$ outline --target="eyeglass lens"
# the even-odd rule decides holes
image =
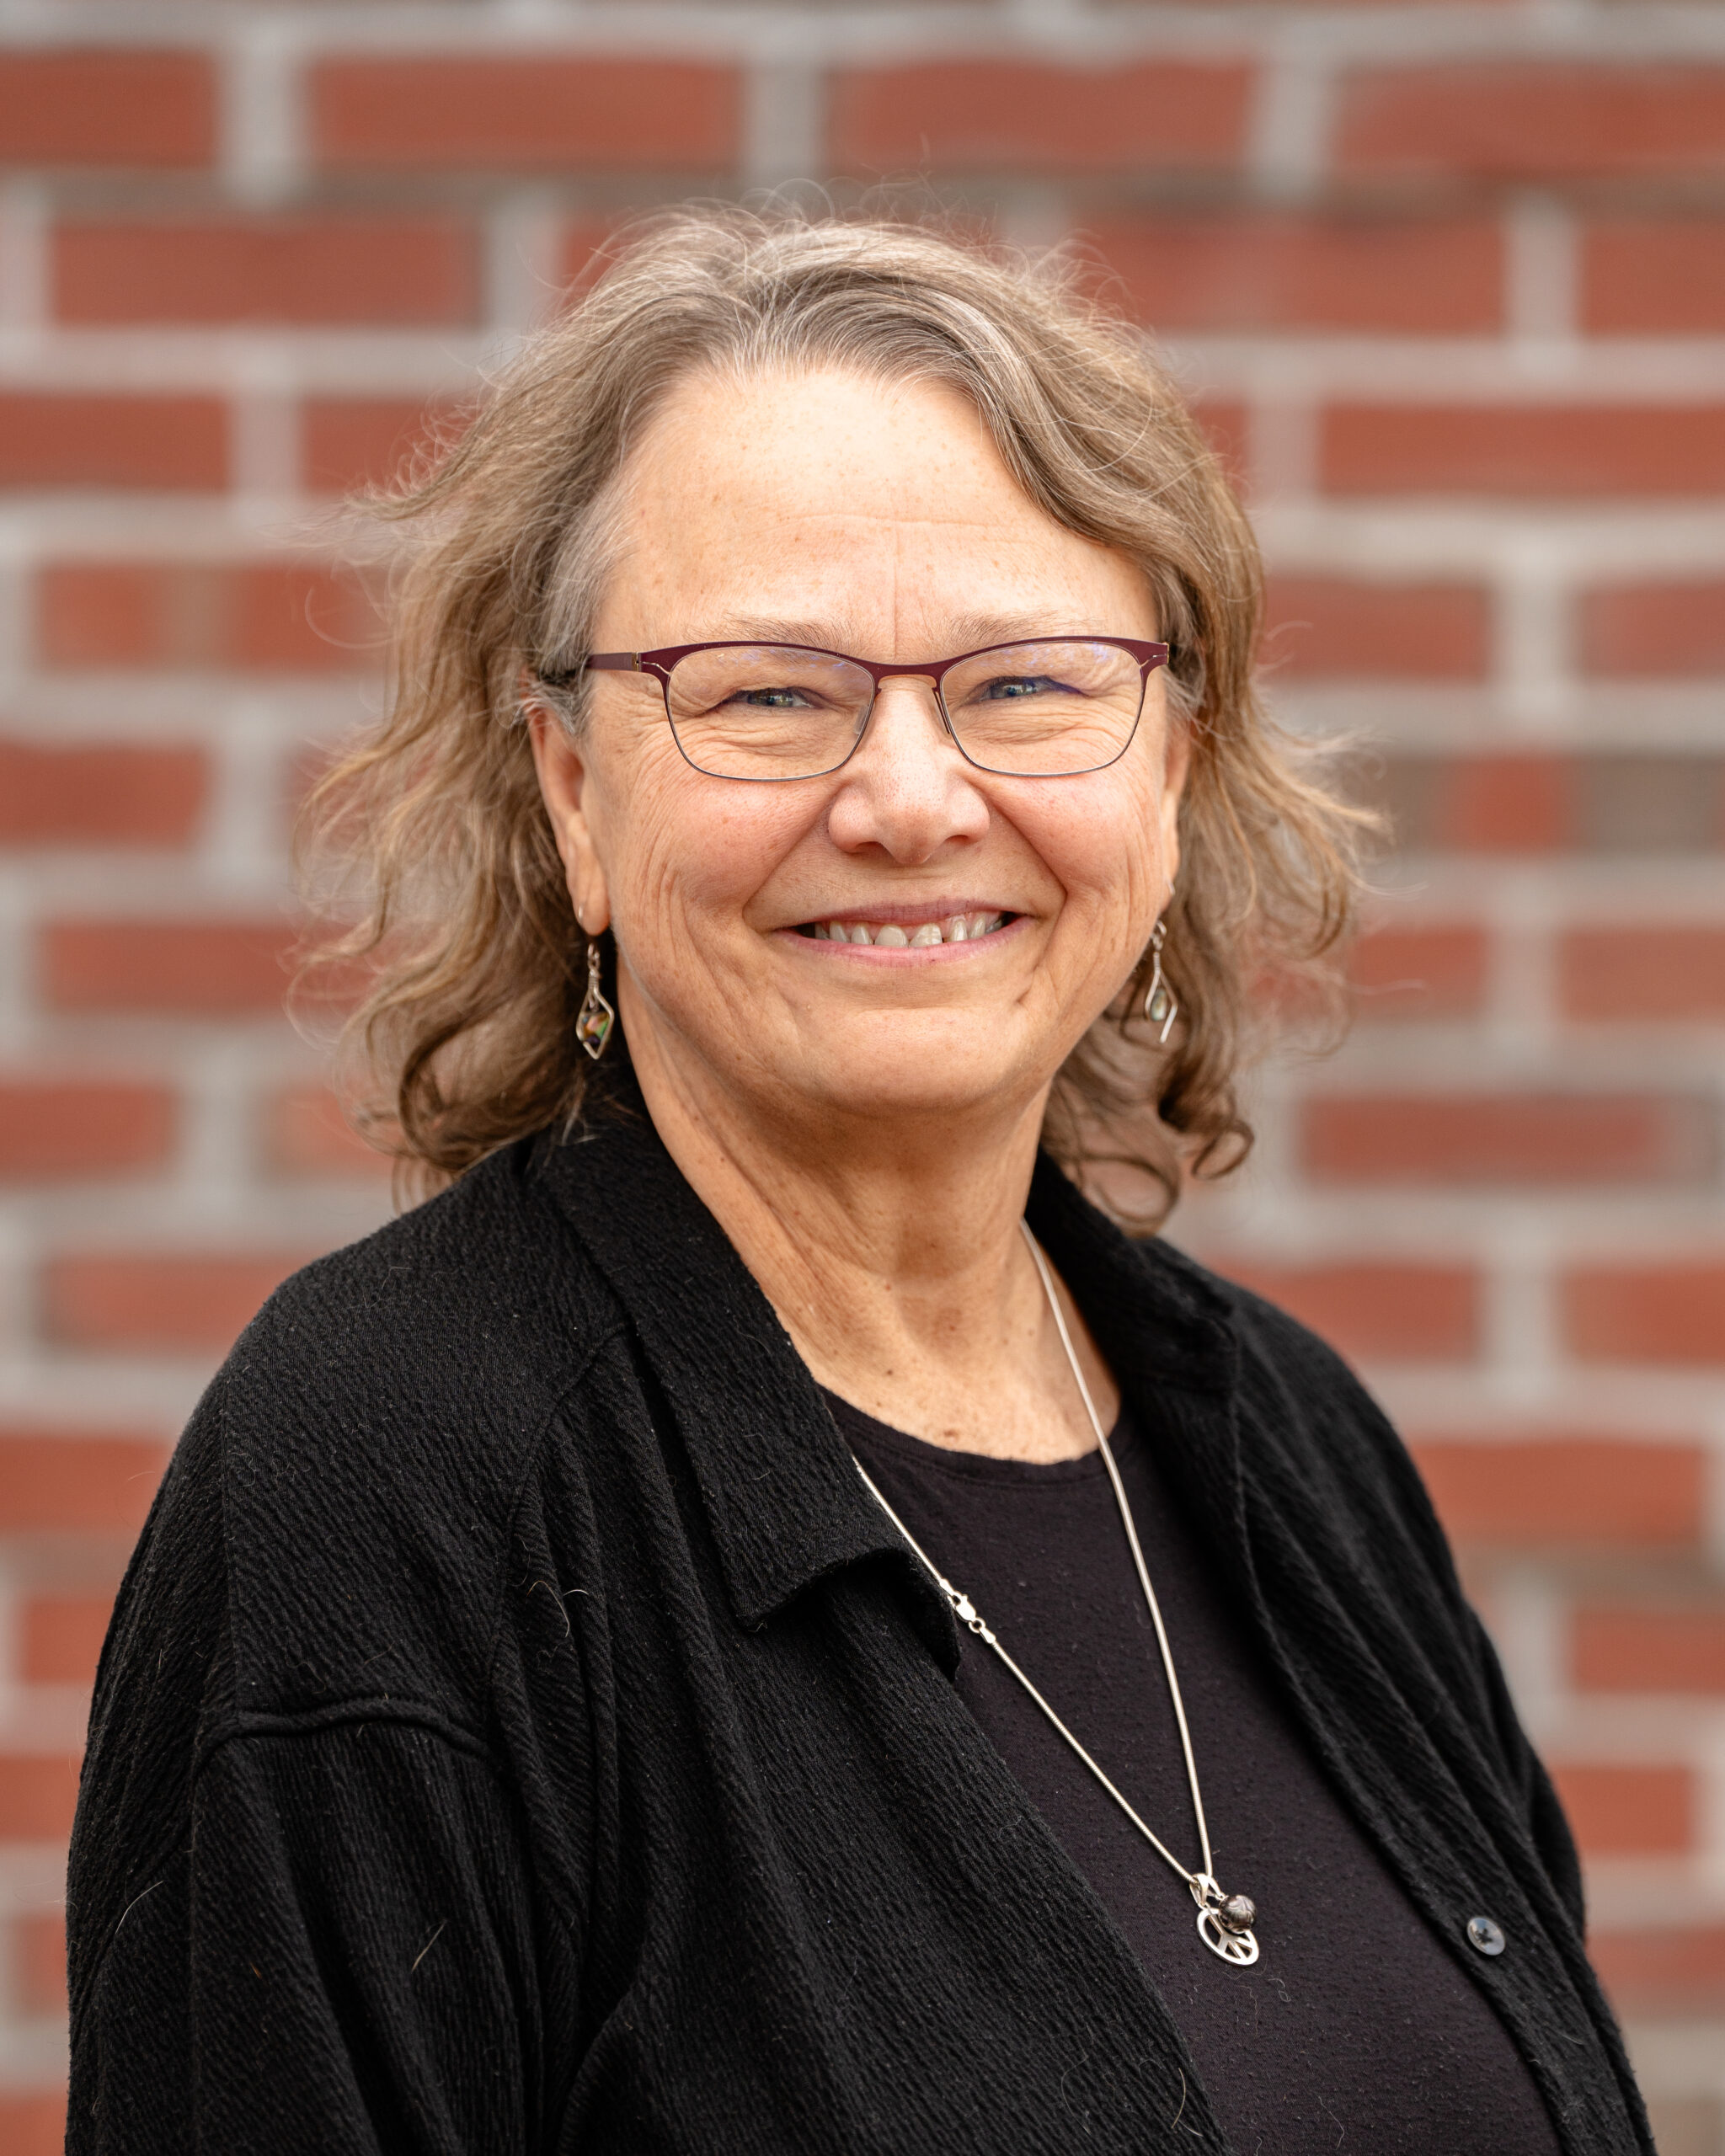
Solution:
[[[797,646],[743,645],[703,648],[677,661],[666,684],[665,703],[680,748],[692,764],[713,776],[774,780],[817,776],[842,765],[855,747],[876,695],[873,676],[851,660]],[[941,701],[954,736],[967,758],[982,768],[1012,776],[1072,776],[1114,762],[1133,738],[1143,700],[1144,671],[1130,653],[1107,643],[1075,640],[1000,647],[968,657],[948,670],[940,682]]]

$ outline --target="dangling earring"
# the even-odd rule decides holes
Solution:
[[[1160,1026],[1159,1043],[1165,1046],[1179,1011],[1178,1003],[1165,978],[1162,956],[1167,933],[1165,922],[1159,919],[1151,931],[1151,944],[1154,959],[1152,976],[1144,1000],[1143,1012],[1151,1023]]]
[[[589,941],[587,947],[588,979],[585,993],[576,1022],[577,1038],[590,1059],[596,1062],[603,1054],[615,1021],[615,1010],[601,991],[601,963],[597,939]]]

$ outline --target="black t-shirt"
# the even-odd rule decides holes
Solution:
[[[1323,1777],[1172,1500],[1146,1438],[1123,1419],[1111,1439],[1169,1637],[1187,1710],[1219,1882],[1255,1900],[1261,1959],[1248,1969],[1226,1965],[1199,1941],[1190,1890],[1142,1838],[985,1644],[967,1635],[957,1684],[963,1699],[1120,1929],[1180,2026],[1215,2111],[1240,2156],[1546,2156],[1558,2146],[1540,2095],[1490,2004],[1436,1939]],[[1162,1662],[1100,1454],[1041,1466],[949,1451],[891,1429],[829,1394],[841,1433],[932,1561],[964,1593],[1072,1731],[1177,1856],[1198,1870],[1200,1846]]]

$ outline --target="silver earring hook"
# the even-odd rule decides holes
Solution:
[[[1166,922],[1159,918],[1152,930],[1150,941],[1153,957],[1153,971],[1143,1003],[1144,1016],[1152,1024],[1159,1025],[1159,1045],[1166,1046],[1178,1012],[1178,1005],[1165,977],[1162,955],[1167,936]]]

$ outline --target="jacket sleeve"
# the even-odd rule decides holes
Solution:
[[[483,1758],[423,1725],[368,1719],[229,1737],[203,1760],[193,1787],[189,1835],[134,1896],[104,1943],[76,2022],[68,2156],[519,2156],[539,2145],[542,2055],[532,1916],[508,1799]]]

